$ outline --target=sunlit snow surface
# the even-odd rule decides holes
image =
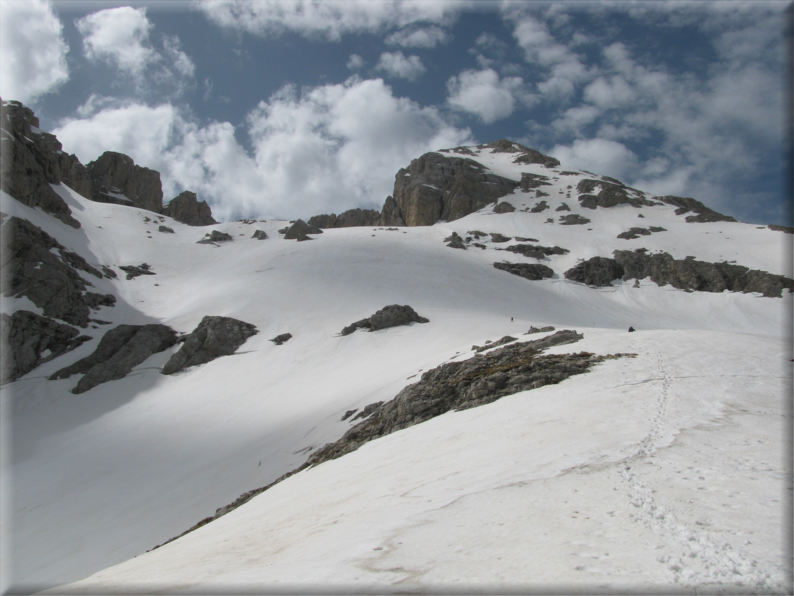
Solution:
[[[149,358],[128,377],[75,396],[68,391],[78,378],[50,382],[44,377],[94,351],[93,341],[4,387],[3,582],[14,589],[35,590],[80,580],[53,593],[328,591],[583,591],[706,589],[769,592],[789,590],[788,450],[791,298],[685,292],[643,280],[594,290],[561,277],[579,259],[640,247],[787,274],[786,235],[740,223],[687,224],[671,207],[581,209],[575,197],[576,176],[560,176],[545,198],[552,208],[539,214],[520,211],[539,201],[530,192],[506,197],[518,211],[494,216],[492,207],[453,222],[422,228],[329,230],[308,242],[283,241],[277,232],[286,222],[226,223],[203,229],[164,219],[176,234],[158,233],[159,217],[125,206],[93,203],[59,187],[83,227],[77,231],[3,196],[2,211],[26,218],[93,263],[114,266],[119,280],[91,280],[97,292],[115,292],[120,302],[93,315],[114,324],[160,322],[189,333],[205,315],[231,316],[256,325],[260,331],[235,354],[167,378],[158,371],[176,348]],[[585,339],[550,352],[636,353],[638,357],[607,361],[560,384],[509,396],[489,405],[443,416],[366,444],[356,452],[297,474],[207,526],[148,554],[143,554],[251,489],[266,485],[303,462],[312,450],[340,437],[351,424],[340,420],[347,410],[390,399],[430,367],[472,356],[471,346],[509,334],[522,339],[530,325],[577,329]],[[493,268],[494,261],[537,262],[506,251],[446,248],[443,238],[473,230],[536,238],[539,245],[568,247],[572,253],[544,262],[556,271],[553,279],[533,283]],[[340,337],[341,328],[389,304],[409,304],[431,323]],[[562,200],[593,223],[579,227],[544,223]],[[519,177],[507,154],[483,155],[481,160],[498,174]],[[663,225],[668,231],[627,241],[615,237],[631,226]],[[218,247],[195,244],[211,228],[230,233],[236,240]],[[157,273],[127,281],[117,267],[145,262]],[[281,347],[267,340],[287,331],[294,337]],[[29,308],[24,301],[4,300],[3,309]],[[266,230],[269,240],[250,239],[255,229]],[[534,164],[519,170],[555,175]],[[109,326],[86,330],[98,338]]]

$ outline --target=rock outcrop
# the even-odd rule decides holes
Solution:
[[[74,349],[89,339],[87,335],[80,335],[76,328],[30,312],[22,310],[12,314],[0,313],[0,357],[0,384],[13,381],[41,365]]]
[[[508,194],[512,193],[519,183],[491,173],[479,163],[467,158],[451,157],[438,153],[428,153],[412,161],[408,168],[402,169],[396,174],[392,203],[388,198],[382,213],[381,226],[406,225],[410,226],[431,225],[440,220],[451,221],[472,213]]]
[[[592,222],[587,218],[583,217],[578,214],[568,214],[559,218],[560,225],[582,225]]]
[[[4,248],[0,262],[0,273],[4,280],[3,294],[18,297],[25,296],[38,307],[42,309],[44,316],[60,320],[79,327],[87,327],[91,311],[102,306],[114,306],[116,299],[114,295],[94,293],[87,290],[94,285],[76,272],[81,270],[97,278],[102,279],[102,273],[90,265],[80,256],[67,250],[44,231],[25,220],[10,216],[1,227]]]
[[[540,264],[525,264],[527,263],[518,264],[506,262],[497,262],[493,264],[494,268],[522,277],[529,280],[534,281],[551,278],[555,272],[550,267]]]
[[[277,336],[269,340],[276,345],[281,345],[288,341],[292,338],[292,333],[285,333]]]
[[[252,236],[252,239],[263,240],[268,239],[267,233],[263,230],[259,229],[257,229]]]
[[[611,359],[636,356],[636,354],[612,354],[603,356],[585,352],[569,354],[543,355],[541,351],[550,347],[576,342],[584,336],[573,331],[564,330],[538,340],[511,344],[487,354],[479,354],[465,361],[444,364],[423,374],[420,381],[405,388],[390,402],[369,404],[355,419],[362,416],[366,419],[352,427],[336,442],[327,444],[312,454],[304,464],[285,474],[266,486],[245,492],[233,502],[217,509],[214,515],[205,518],[183,533],[153,548],[157,548],[187,534],[234,510],[285,479],[309,467],[337,458],[354,451],[367,442],[433,418],[451,410],[461,410],[487,404],[509,395],[561,382],[571,376],[585,373],[595,364]],[[355,410],[346,412],[344,419],[348,418]]]
[[[182,346],[168,361],[162,370],[162,374],[170,375],[189,367],[206,363],[223,356],[231,355],[250,337],[258,333],[257,328],[252,324],[228,317],[212,316],[205,316],[193,332],[187,336]]]
[[[493,212],[497,214],[501,214],[515,212],[515,208],[510,202],[503,201],[496,204],[494,208]]]
[[[204,238],[198,241],[197,243],[202,244],[215,244],[219,242],[228,242],[233,241],[233,237],[226,233],[221,232],[217,230],[213,230],[211,233],[207,233]]]
[[[138,276],[145,275],[154,275],[156,274],[147,263],[143,263],[139,266],[119,266],[119,268],[126,273],[126,280],[131,280]]]
[[[737,222],[735,218],[721,214],[707,207],[700,202],[694,199],[667,195],[655,197],[664,203],[676,206],[675,215],[682,215],[686,213],[692,212],[696,215],[688,215],[684,220],[689,223],[705,223],[722,221],[729,222]]]
[[[74,228],[80,228],[80,223],[73,217],[69,206],[49,185],[64,183],[77,192],[88,197],[91,193],[91,182],[85,168],[74,155],[63,153],[61,144],[56,137],[39,129],[39,120],[30,109],[15,101],[7,102],[0,101],[2,107],[0,114],[2,133],[0,144],[3,158],[0,162],[0,188],[25,205],[42,210]]]
[[[573,354],[541,355],[542,350],[552,346],[572,343],[582,339],[582,335],[570,330],[564,330],[538,340],[510,344],[487,354],[481,354],[464,361],[447,363],[422,374],[420,381],[403,389],[394,399],[379,406],[367,419],[348,430],[338,441],[326,445],[312,454],[304,466],[310,466],[334,459],[356,450],[362,445],[372,440],[426,421],[451,410],[462,410],[491,403],[507,395],[558,383],[571,376],[587,372],[591,366],[610,357],[583,352]]]
[[[576,187],[579,194],[579,201],[582,207],[592,209],[599,207],[608,208],[623,204],[635,207],[659,205],[658,202],[646,199],[643,194],[627,187],[618,181],[610,178],[598,180],[592,179],[584,179],[579,182]],[[590,194],[597,190],[597,194]]]
[[[176,332],[168,326],[157,324],[147,325],[120,325],[107,331],[92,354],[58,371],[49,377],[51,380],[64,379],[76,374],[84,374],[71,392],[77,394],[87,391],[100,384],[123,378],[136,366],[142,363],[153,354],[158,353],[176,344],[177,340]]]
[[[109,151],[104,153],[96,160],[87,164],[86,168],[92,184],[92,192],[91,199],[98,202],[120,204],[145,209],[159,214],[163,208],[162,202],[163,194],[159,172],[136,165],[130,157],[120,153]]]
[[[348,335],[360,328],[362,328],[372,331],[403,325],[407,325],[414,322],[421,323],[428,323],[428,319],[420,316],[415,312],[413,308],[407,305],[389,305],[378,311],[368,318],[356,322],[344,328],[340,333],[342,335]]]
[[[322,229],[353,227],[376,226],[381,225],[381,213],[376,210],[355,208],[346,211],[338,215],[331,213],[330,215],[324,214],[311,217],[307,223],[311,226]]]
[[[218,223],[212,216],[211,209],[208,204],[204,201],[199,202],[195,193],[188,191],[184,191],[174,198],[159,211],[163,215],[168,216],[182,223],[192,226],[200,226],[213,225]]]
[[[726,291],[749,293],[760,293],[766,297],[781,297],[784,289],[794,293],[794,280],[783,276],[723,262],[713,263],[698,261],[693,257],[677,260],[667,253],[646,254],[644,250],[632,251],[619,251],[614,251],[614,258],[594,257],[565,272],[565,278],[599,287],[608,286],[615,280],[643,279],[647,278],[661,286],[669,284],[678,289],[693,291],[718,292]]]
[[[312,240],[307,234],[319,234],[323,232],[319,227],[308,224],[299,218],[285,231],[284,239],[292,240],[293,239],[299,241]]]
[[[569,253],[569,250],[558,246],[550,247],[540,245],[524,244],[517,244],[499,250],[504,250],[540,260],[552,255],[563,255]]]

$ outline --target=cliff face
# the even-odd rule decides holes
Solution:
[[[98,202],[113,203],[137,207],[159,213],[162,209],[162,201],[163,195],[159,172],[135,165],[134,161],[129,157],[123,154],[114,152],[106,152],[95,161],[88,164],[86,168],[91,179],[92,185],[91,199]]]
[[[199,202],[195,193],[185,190],[163,207],[160,213],[170,217],[180,222],[193,226],[201,226],[212,225],[217,223],[212,216],[211,210],[208,204],[204,201]]]
[[[0,188],[27,206],[39,208],[75,228],[81,226],[72,216],[69,207],[50,185],[63,183],[87,198],[91,196],[91,182],[85,168],[74,155],[63,153],[61,144],[56,137],[39,129],[39,120],[30,109],[17,102],[2,102],[2,155],[0,175]]]
[[[396,212],[391,204],[389,210],[384,209],[383,225],[399,225],[400,216],[407,226],[431,225],[440,220],[452,221],[474,212],[510,193],[518,186],[517,182],[487,172],[487,168],[471,159],[458,157],[449,157],[436,153],[428,153],[411,162],[408,168],[400,170],[396,175],[393,198],[400,212]]]

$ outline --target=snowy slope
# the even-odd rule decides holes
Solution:
[[[73,593],[131,591],[146,583],[153,592],[178,591],[208,583],[241,587],[323,585],[422,588],[462,582],[468,585],[607,586],[735,584],[779,590],[786,573],[782,538],[784,393],[791,374],[785,338],[792,297],[768,298],[750,294],[686,292],[646,281],[595,289],[563,279],[562,273],[581,259],[641,247],[786,274],[784,234],[742,223],[687,224],[669,205],[588,210],[564,195],[580,178],[563,176],[543,189],[551,209],[538,214],[521,211],[539,202],[532,192],[504,197],[517,211],[494,215],[492,206],[459,220],[424,228],[328,230],[309,242],[282,241],[277,232],[286,222],[231,222],[200,229],[163,218],[176,234],[158,233],[159,217],[135,208],[90,202],[65,187],[56,187],[83,226],[77,231],[4,195],[2,212],[25,217],[95,265],[150,265],[157,275],[95,282],[98,292],[114,292],[120,301],[95,315],[114,324],[159,322],[189,333],[205,315],[232,316],[260,329],[235,354],[166,378],[158,372],[177,347],[149,358],[128,377],[73,396],[74,378],[49,382],[45,377],[95,350],[92,341],[3,388],[4,420],[11,440],[11,506],[4,513],[4,585],[33,590],[68,583],[122,563],[72,587]],[[452,413],[367,444],[355,453],[297,474],[224,517],[146,556],[145,551],[180,533],[246,491],[265,485],[301,464],[311,451],[342,436],[351,423],[340,419],[347,410],[390,399],[422,372],[448,361],[471,357],[471,345],[523,333],[532,325],[578,329],[586,339],[555,351],[636,352],[638,358],[610,361],[579,377],[463,412]],[[540,245],[568,247],[571,253],[549,258],[555,277],[534,283],[493,268],[494,261],[536,262],[501,250],[515,241],[462,251],[445,247],[444,237],[471,230],[535,238]],[[431,323],[339,337],[341,328],[389,304],[409,304]],[[552,173],[538,165],[515,167],[507,155],[481,151],[476,158],[496,173],[518,180],[522,172]],[[593,221],[583,227],[544,223],[561,201]],[[195,244],[210,228],[230,233],[236,240],[221,246]],[[637,225],[668,229],[636,240],[616,239],[617,234]],[[3,312],[37,309],[25,300],[3,298]],[[287,331],[294,339],[279,347],[267,340]],[[254,229],[264,229],[270,240],[251,240]]]

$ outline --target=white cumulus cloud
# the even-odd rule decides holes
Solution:
[[[169,103],[151,107],[139,103],[107,107],[86,117],[64,121],[55,132],[67,151],[76,153],[83,163],[94,160],[106,149],[129,154],[137,164],[160,171],[166,201],[187,188],[209,202],[217,219],[262,216],[292,218],[359,207],[380,208],[387,195],[392,193],[395,173],[425,152],[473,142],[470,131],[451,126],[435,107],[422,107],[409,99],[396,97],[382,79],[362,80],[355,77],[343,84],[327,85],[300,92],[288,85],[250,112],[245,125],[253,149],[249,153],[236,139],[234,126],[227,122],[197,123]]]
[[[265,37],[277,36],[287,31],[295,32],[308,37],[319,37],[334,41],[349,33],[378,32],[388,28],[401,27],[418,22],[445,23],[453,19],[462,8],[471,4],[469,0],[439,0],[430,2],[422,0],[348,0],[341,2],[322,0],[206,0],[197,6],[213,23],[225,28]]]
[[[412,55],[407,57],[400,51],[395,52],[386,52],[382,53],[375,68],[386,72],[390,76],[394,78],[403,78],[409,80],[414,80],[426,71],[426,69],[418,56]]]
[[[389,35],[385,40],[388,45],[398,45],[403,47],[432,48],[441,43],[448,43],[452,38],[450,34],[440,27],[434,25],[423,27],[411,27],[399,30]]]
[[[68,47],[63,37],[61,22],[53,12],[50,2],[43,0],[28,0],[24,1],[0,1],[0,95],[3,99],[32,103],[40,96],[53,91],[69,79],[69,73],[66,60]]]
[[[578,139],[570,145],[557,145],[548,153],[558,159],[563,166],[573,167],[619,178],[637,168],[637,156],[623,144],[611,140],[596,138],[586,140]]]
[[[148,44],[149,32],[152,26],[147,17],[145,8],[136,9],[127,6],[102,10],[88,15],[77,21],[77,28],[83,36],[83,46],[86,57],[90,60],[107,62],[121,70],[134,75],[140,75],[148,64],[156,59],[156,53]]]
[[[500,79],[499,74],[491,68],[478,71],[470,70],[463,71],[460,75],[451,77],[447,84],[449,94],[448,101],[452,107],[478,116],[484,123],[488,124],[507,117],[511,115],[515,109],[518,96],[525,99],[526,95],[523,91],[523,80],[519,77],[508,77]]]

